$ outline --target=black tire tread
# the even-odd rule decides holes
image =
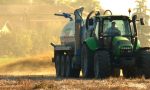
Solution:
[[[61,57],[61,66],[60,64],[61,68],[61,77],[65,77],[66,69],[66,63],[65,56],[63,54]]]
[[[141,69],[140,73],[146,77],[144,78],[150,78],[150,49],[143,49],[139,51],[139,53],[138,57],[139,55],[138,60],[138,67],[140,71]]]
[[[81,58],[81,62],[82,74],[84,78],[92,78],[94,75],[93,63],[94,63],[92,59],[93,59],[93,55],[91,55],[92,50],[91,52],[85,43],[82,48]],[[83,58],[87,58],[87,62],[86,64]],[[87,68],[85,68],[85,63],[87,66]],[[86,55],[87,53],[87,57],[83,57],[86,56],[85,53]],[[86,69],[86,73],[84,73],[85,71]]]
[[[104,50],[100,50],[102,51],[97,51],[94,57],[94,64],[95,64],[99,65],[99,70],[99,71],[97,75],[95,74],[95,78],[101,78],[101,79],[109,77],[111,74],[111,66],[109,52],[108,52]],[[96,65],[94,65],[94,72],[97,73],[95,72],[98,71],[97,69],[96,71],[96,67],[95,68]]]
[[[60,55],[56,55],[55,65],[56,73],[56,77],[60,77],[61,75],[61,64]]]

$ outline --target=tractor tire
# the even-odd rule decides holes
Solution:
[[[94,72],[95,78],[100,78],[101,79],[109,77],[111,74],[111,64],[110,59],[109,52],[108,52],[104,50],[100,51],[98,51],[95,53],[94,60]]]
[[[65,71],[66,63],[65,56],[63,54],[61,57],[61,77],[65,77],[66,69]]]
[[[66,57],[66,77],[68,78],[72,76],[72,70],[71,63],[71,59],[68,54]]]
[[[84,44],[82,48],[81,55],[81,64],[82,74],[83,78],[91,78],[94,76],[93,63],[93,59],[92,61],[93,57],[92,56],[94,55],[91,55],[92,51],[91,52],[85,44]]]
[[[72,69],[72,73],[71,77],[75,78],[79,78],[80,74],[80,70],[78,69]]]
[[[134,67],[129,67],[131,68],[124,68],[123,71],[123,76],[126,78],[136,78],[138,76],[137,71],[138,70]]]
[[[58,55],[56,55],[55,65],[56,73],[56,77],[61,77],[61,63],[60,56]]]
[[[66,78],[72,78],[70,77],[74,78],[78,78],[80,75],[80,70],[78,69],[73,69],[72,67],[72,63],[71,56],[70,58],[68,54],[66,57],[66,69],[65,67],[66,71]]]
[[[150,78],[150,49],[149,48],[147,49],[143,49],[139,51],[139,55],[137,56],[139,56],[137,60],[138,66],[137,64],[139,71],[140,69],[140,74],[144,75],[146,79],[147,78]]]
[[[111,76],[114,77],[119,77],[120,75],[120,69],[118,68],[112,68],[111,72]]]

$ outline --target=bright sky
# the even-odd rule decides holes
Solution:
[[[130,15],[128,13],[128,9],[131,8],[132,12],[134,7],[135,9],[136,5],[135,0],[99,0],[101,4],[102,8],[104,8],[104,10],[108,9],[112,11],[113,14]],[[147,0],[147,5],[149,9],[150,7],[150,0]]]

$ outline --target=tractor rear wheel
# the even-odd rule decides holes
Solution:
[[[89,53],[91,53],[87,46],[84,44],[82,48],[81,57],[81,62],[82,74],[84,78],[90,78],[94,76],[93,73],[93,60],[91,59],[93,59],[91,54]]]
[[[137,63],[137,65],[139,70],[141,70],[141,74],[145,76],[145,78],[150,78],[150,48],[147,48],[139,50],[139,55],[137,56],[139,56],[137,60],[138,65]]]
[[[94,60],[94,70],[95,78],[101,78],[101,79],[109,77],[111,74],[111,66],[109,52],[108,52],[104,50],[100,51],[98,51],[95,53]]]
[[[56,77],[60,77],[61,75],[61,63],[60,56],[58,55],[56,55],[55,65],[56,73]]]
[[[63,54],[61,57],[61,76],[64,77],[65,77],[65,75],[66,69],[65,71],[66,63],[65,56]]]

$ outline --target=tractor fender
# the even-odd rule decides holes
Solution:
[[[92,37],[90,37],[86,39],[83,43],[87,45],[88,48],[92,51],[94,51],[98,49],[99,47],[98,40],[97,42],[96,38]]]

